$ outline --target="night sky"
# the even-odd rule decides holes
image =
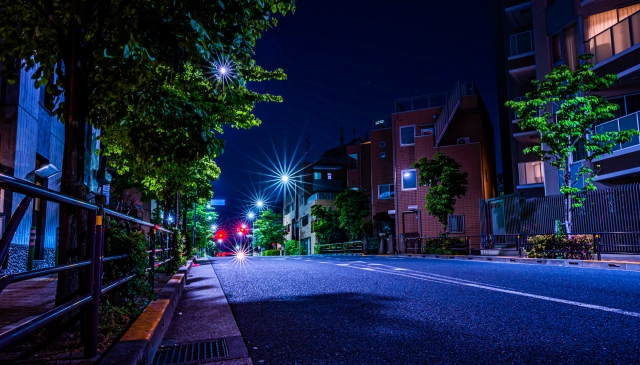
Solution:
[[[451,90],[458,80],[474,80],[490,113],[496,133],[497,152],[499,156],[494,38],[492,5],[490,0],[471,1],[381,0],[356,1],[352,0],[298,0],[296,12],[280,19],[278,26],[266,32],[257,44],[255,59],[266,69],[283,68],[288,76],[287,80],[250,84],[251,89],[283,96],[284,103],[260,103],[253,112],[264,122],[261,126],[248,130],[227,129],[223,137],[227,141],[225,151],[217,160],[222,172],[220,179],[213,184],[215,199],[226,199],[226,206],[217,208],[224,219],[246,210],[251,196],[266,189],[268,178],[259,174],[267,171],[260,164],[268,165],[279,158],[302,160],[309,140],[308,161],[315,161],[325,150],[339,145],[340,127],[344,127],[345,143],[355,136],[362,137],[373,127],[373,118],[390,115],[394,110],[395,99]]]

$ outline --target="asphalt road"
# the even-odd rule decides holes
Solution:
[[[551,364],[640,364],[640,272],[606,270],[413,258],[352,256],[348,257],[252,257],[240,262],[232,258],[214,258],[211,262],[229,302],[254,364]]]

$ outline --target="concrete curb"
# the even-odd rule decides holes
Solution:
[[[477,256],[455,255],[445,255],[423,254],[419,255],[407,254],[403,254],[398,257],[408,257],[451,260],[451,259],[481,262],[491,262],[502,263],[539,265],[588,268],[616,270],[640,271],[640,262],[612,261],[579,260],[559,259],[543,259],[502,256]]]
[[[179,269],[158,293],[156,300],[150,303],[122,337],[109,351],[99,364],[104,365],[146,365],[152,363],[156,351],[161,342],[168,327],[171,322],[174,311],[187,280],[193,261],[189,260],[187,264]]]

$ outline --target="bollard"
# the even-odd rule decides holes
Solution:
[[[33,269],[33,264],[35,248],[36,231],[36,227],[32,225],[30,232],[30,236],[28,250],[27,266],[27,270],[29,271]]]

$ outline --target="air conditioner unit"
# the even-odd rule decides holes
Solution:
[[[421,131],[421,135],[424,136],[432,136],[434,133],[434,129],[432,128],[422,128]]]
[[[465,144],[469,144],[470,142],[470,138],[468,137],[457,138],[457,144],[460,145]]]

